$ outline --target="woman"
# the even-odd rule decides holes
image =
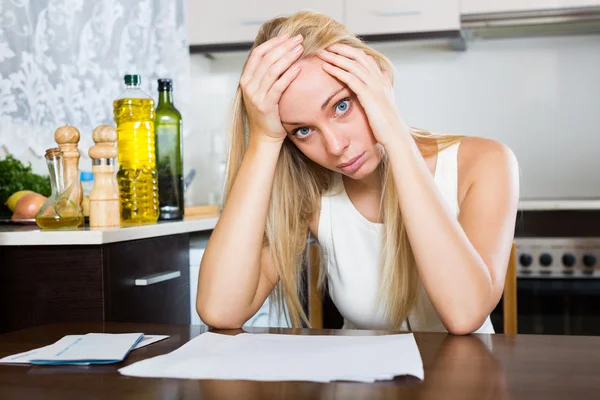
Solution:
[[[206,247],[200,270],[196,310],[207,325],[219,328],[238,328],[255,313],[271,293],[280,306],[285,303],[293,327],[308,323],[297,294],[308,232],[318,240],[324,255],[322,278],[326,275],[332,300],[345,319],[345,328],[429,330],[455,333],[494,332],[489,316],[501,297],[514,230],[518,198],[518,165],[512,152],[503,144],[482,138],[439,135],[407,127],[394,104],[392,65],[386,58],[351,34],[343,25],[319,13],[302,11],[288,18],[276,18],[262,25],[242,73],[235,99],[224,210]]]

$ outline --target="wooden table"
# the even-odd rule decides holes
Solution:
[[[169,339],[132,352],[123,363],[103,366],[34,366],[0,365],[0,399],[83,399],[108,398],[112,400],[125,399],[237,399],[247,400],[276,398],[295,399],[397,399],[401,398],[440,399],[582,399],[600,398],[600,337],[516,335],[474,335],[460,337],[435,333],[414,333],[423,359],[425,374],[424,382],[408,377],[372,384],[349,382],[334,383],[225,381],[137,378],[120,375],[117,370],[125,365],[174,350],[205,330],[199,327],[167,325],[101,323],[42,326],[0,335],[0,357],[47,345],[67,334],[79,334],[91,332],[106,332],[110,333],[139,332],[170,335]],[[349,332],[324,330],[248,329],[255,333],[331,334],[336,335]],[[369,331],[355,331],[351,333],[369,335],[385,333]],[[225,331],[221,333],[235,334],[240,331]]]

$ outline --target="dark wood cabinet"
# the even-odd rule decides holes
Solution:
[[[190,320],[189,259],[189,233],[98,245],[44,246],[0,246],[0,333],[54,322],[134,322],[188,324]]]
[[[143,240],[145,251],[135,250],[139,245],[138,241],[117,243],[104,249],[103,257],[111,267],[108,272],[106,291],[108,295],[106,304],[108,320],[119,322],[147,322],[177,324],[190,324],[189,236],[186,234],[153,238]],[[142,286],[134,284],[136,280],[153,277],[160,279],[169,278],[158,282]]]

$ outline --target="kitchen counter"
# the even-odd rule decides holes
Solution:
[[[97,245],[171,235],[213,230],[217,222],[218,216],[212,217],[201,217],[187,218],[182,221],[160,221],[154,224],[115,228],[93,229],[88,226],[72,230],[53,230],[43,231],[35,224],[30,225],[0,224],[0,246],[24,246],[47,245]]]

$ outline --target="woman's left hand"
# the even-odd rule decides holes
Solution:
[[[386,72],[380,69],[373,57],[367,55],[364,51],[342,44],[335,44],[317,54],[324,62],[323,67],[324,71],[346,84],[352,92],[354,92],[365,111],[376,140],[386,149],[393,139],[399,135],[409,135],[409,128],[401,117],[396,107],[393,88]]]

